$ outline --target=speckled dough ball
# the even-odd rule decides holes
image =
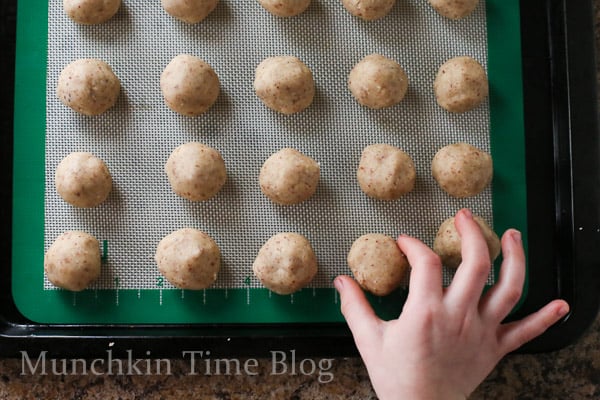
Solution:
[[[461,113],[472,110],[484,102],[488,95],[488,81],[486,73],[481,64],[472,58],[468,57],[458,57],[450,60],[441,66],[434,82],[434,90],[437,102],[442,107],[448,111],[456,113]]]
[[[368,21],[382,18],[388,14],[396,3],[396,0],[341,0],[343,5],[346,9],[349,12],[353,15]]]
[[[349,75],[348,86],[352,94],[359,103],[367,107],[374,109],[388,108],[401,102],[407,93],[408,85],[408,78],[402,67],[395,61],[378,54],[372,54],[362,59],[352,70]]]
[[[305,109],[311,105],[315,94],[315,85],[312,73],[308,67],[298,58],[291,56],[280,56],[268,58],[261,62],[256,69],[255,75],[254,88],[257,95],[267,107],[284,114],[290,114],[297,113]]]
[[[160,84],[162,93],[167,106],[174,111],[180,114],[188,116],[196,116],[204,113],[214,104],[218,97],[220,92],[220,83],[217,75],[210,65],[198,58],[190,55],[183,54],[176,57],[169,63],[161,75]]]
[[[204,201],[209,199],[216,195],[221,189],[227,178],[225,163],[221,155],[217,150],[203,144],[194,142],[190,142],[177,147],[171,154],[166,163],[165,168],[169,182],[174,192],[178,195],[192,201]]]
[[[161,0],[162,5],[166,12],[175,18],[190,24],[195,24],[205,19],[216,7],[218,3],[218,0]]]
[[[440,14],[445,17],[452,19],[458,19],[463,18],[467,16],[472,13],[477,6],[479,0],[429,0],[429,2],[434,9]]]
[[[493,163],[490,154],[478,148],[466,143],[456,143],[444,147],[438,151],[433,160],[431,165],[432,175],[442,189],[452,196],[460,198],[472,197],[482,192],[491,182],[493,175]]]
[[[283,205],[290,205],[299,203],[304,201],[311,197],[316,191],[320,176],[320,168],[318,163],[313,159],[305,155],[294,149],[288,148],[284,148],[268,158],[263,165],[260,172],[259,181],[262,192],[274,202]]]
[[[310,6],[311,0],[258,0],[262,7],[264,8],[272,14],[281,17],[289,17],[297,15],[303,12]]]
[[[458,268],[462,260],[461,249],[461,239],[455,226],[455,218],[451,217],[442,223],[436,235],[434,242],[433,249],[440,257],[444,266],[451,268]],[[500,241],[498,237],[484,220],[478,216],[473,217],[480,227],[488,247],[489,255],[492,263],[500,254],[501,246]]]
[[[90,116],[100,115],[115,105],[119,95],[120,89],[120,81],[114,73],[109,65],[103,61],[98,59],[81,59],[75,61],[64,68],[59,77],[57,88],[57,94],[62,103],[76,111],[82,114]]]
[[[76,231],[68,231],[59,236],[50,247],[46,253],[44,259],[44,269],[49,281],[54,285],[58,287],[73,291],[82,291],[100,276],[101,268],[101,258],[99,244],[98,240],[92,236],[84,232]]]
[[[63,0],[63,7],[66,14],[74,21],[80,24],[90,25],[103,23],[113,17],[117,12],[121,4],[121,0]]]
[[[159,242],[155,257],[159,271],[171,284],[181,289],[198,290],[207,288],[216,281],[221,262],[221,255],[219,247],[209,235],[201,231],[190,228],[184,228],[168,235]]]
[[[357,239],[353,244],[348,255],[347,262],[356,280],[362,288],[378,296],[384,296],[389,294],[399,287],[406,272],[409,265],[405,255],[401,252],[394,239],[390,237],[380,234],[366,234]]]
[[[62,198],[70,204],[77,207],[86,208],[94,207],[100,204],[106,200],[112,188],[112,180],[111,175],[105,163],[99,158],[90,153],[82,152],[74,152],[64,158],[57,167],[55,175],[55,183],[57,191]]]
[[[309,242],[304,236],[294,233],[281,233],[273,236],[261,247],[255,260],[253,266],[254,273],[264,286],[276,293],[283,295],[290,294],[299,290],[309,284],[317,273],[317,261],[316,256]]]
[[[376,144],[365,147],[362,154],[357,172],[357,179],[362,191],[370,197],[382,200],[394,200],[413,190],[416,179],[416,172],[414,164],[410,156],[403,151],[393,146],[385,144]]]

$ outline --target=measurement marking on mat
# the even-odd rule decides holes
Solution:
[[[137,294],[137,298],[140,299],[141,299],[141,289],[138,289]]]
[[[98,297],[98,289],[95,289],[94,292],[94,297],[97,301]]]
[[[252,277],[248,276],[244,279],[244,283],[246,286],[246,291],[247,297],[246,299],[247,305],[250,305],[250,288],[251,278]]]
[[[73,304],[72,304],[74,308],[77,304],[77,297],[76,295],[78,294],[74,293],[73,294]]]
[[[268,294],[269,300],[272,296],[272,292],[273,291],[269,290]]]
[[[181,299],[185,299],[185,290],[182,289],[181,292]]]
[[[203,304],[206,304],[206,291],[204,288],[203,293]]]
[[[292,293],[290,296],[290,303],[293,304],[294,304],[294,296]]]
[[[316,288],[313,287],[312,290],[312,296],[315,297],[316,297]]]
[[[226,287],[224,290],[224,295],[225,299],[228,299],[228,290]]]
[[[119,293],[120,279],[118,276],[114,278],[115,290],[115,301],[117,306],[119,306]]]
[[[334,304],[338,305],[336,304],[338,304],[338,295],[337,290],[333,290],[334,296]]]
[[[163,292],[161,288],[159,291],[159,305],[162,306],[163,304]]]
[[[102,261],[106,261],[108,256],[108,242],[107,240],[103,240],[102,245],[102,254],[101,259]]]

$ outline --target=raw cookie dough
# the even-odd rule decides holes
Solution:
[[[274,15],[281,17],[289,17],[297,15],[305,11],[309,7],[311,0],[258,0],[262,7]]]
[[[66,14],[74,21],[79,24],[90,25],[103,23],[113,17],[117,12],[121,4],[121,0],[63,0],[63,7]]]
[[[472,13],[477,6],[479,0],[429,0],[429,2],[434,9],[440,14],[445,17],[452,19],[458,19],[463,18],[467,16]]]
[[[262,61],[256,69],[255,75],[254,88],[257,95],[267,107],[284,114],[291,114],[300,112],[310,106],[313,100],[315,93],[315,85],[312,73],[308,67],[298,58],[291,56],[279,56],[268,58]]]
[[[353,244],[348,254],[347,261],[350,268],[356,280],[362,288],[378,296],[384,296],[389,294],[399,287],[406,272],[409,265],[406,257],[400,250],[394,239],[390,237],[380,234],[366,234],[357,239]]]
[[[159,242],[155,257],[159,271],[171,284],[181,289],[198,290],[206,288],[215,282],[220,269],[221,259],[220,249],[213,239],[207,234],[198,230],[190,228],[184,228],[168,235]]]
[[[482,65],[471,57],[456,57],[446,62],[440,67],[434,82],[434,90],[437,102],[442,107],[448,111],[455,113],[461,113],[472,110],[484,102],[488,95],[488,81],[486,73]]]
[[[218,193],[224,184],[227,176],[225,164],[221,155],[217,150],[203,144],[195,142],[189,142],[178,147],[172,152],[166,163],[165,168],[169,182],[174,192],[178,195],[192,201],[204,201],[210,199]]]
[[[74,152],[64,158],[57,167],[55,175],[55,183],[57,191],[62,198],[70,204],[77,207],[86,208],[94,207],[100,204],[106,200],[112,188],[112,180],[111,175],[105,163],[99,158],[90,153],[82,152]]]
[[[205,19],[216,7],[218,3],[218,0],[161,0],[162,6],[168,14],[186,23],[193,24],[197,23]]]
[[[361,188],[364,193],[373,198],[384,200],[394,200],[413,190],[416,179],[416,172],[414,164],[410,156],[398,148],[387,144],[376,144],[365,147],[362,154],[357,172],[357,179]]]
[[[62,103],[76,111],[84,115],[93,116],[101,114],[113,107],[117,100],[120,90],[120,81],[114,73],[109,65],[103,61],[98,59],[79,59],[70,64],[62,70],[58,80],[57,90],[57,94]]]
[[[379,19],[387,15],[391,11],[397,0],[341,0],[343,5],[346,9],[349,12],[353,15],[368,21]]]
[[[393,106],[401,102],[405,96],[408,88],[408,78],[404,70],[398,63],[393,60],[378,54],[372,54],[362,59],[352,70],[349,75],[348,86],[352,94],[359,103],[367,107],[374,109],[379,109]]]
[[[289,148],[285,148],[270,156],[262,166],[259,177],[259,181],[262,192],[274,202],[283,205],[290,205],[299,203],[304,201],[311,197],[315,192],[317,188],[320,176],[320,168],[318,163],[313,159],[305,155],[294,149]]]
[[[165,101],[168,107],[179,114],[190,116],[196,116],[204,113],[212,106],[219,96],[220,90],[220,83],[217,75],[210,65],[198,58],[190,55],[183,54],[175,57],[167,66],[164,70],[161,76],[160,81],[161,90]]]
[[[49,281],[54,285],[58,287],[73,291],[82,291],[100,276],[101,268],[101,261],[100,248],[98,240],[92,236],[84,232],[76,231],[68,231],[59,236],[49,248],[44,257],[44,269]]]
[[[264,286],[276,293],[283,295],[290,294],[299,290],[311,282],[318,270],[316,256],[309,242],[304,236],[294,233],[280,233],[271,237],[260,249],[253,265],[254,273]]]
[[[471,197],[480,193],[489,185],[492,180],[493,174],[493,163],[490,154],[478,148],[466,143],[456,143],[444,147],[437,152],[433,159],[431,166],[432,175],[442,189],[452,196],[459,198]]]
[[[436,235],[433,246],[433,251],[440,256],[443,265],[450,268],[458,268],[462,260],[461,249],[461,240],[455,225],[455,218],[451,217],[444,221],[441,225]],[[490,259],[492,263],[497,258],[500,253],[501,247],[500,241],[498,237],[481,217],[473,215],[475,220],[481,229],[488,247]]]

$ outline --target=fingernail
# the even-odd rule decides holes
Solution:
[[[470,210],[465,208],[465,209],[462,210],[464,216],[467,218],[471,219],[473,217],[471,212]]]
[[[563,304],[557,311],[557,314],[561,317],[565,317],[563,316],[567,315],[570,309],[568,305],[567,304]]]
[[[514,230],[511,235],[512,238],[515,243],[520,244],[521,244],[522,238],[520,231]]]
[[[333,282],[335,287],[338,291],[340,291],[342,290],[344,285],[343,283],[343,279],[339,278],[341,277],[336,277]]]

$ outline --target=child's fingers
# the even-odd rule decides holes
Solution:
[[[503,352],[503,355],[517,349],[526,343],[545,332],[551,326],[565,316],[569,310],[568,304],[563,300],[554,300],[538,311],[528,316],[521,320],[509,323],[501,326],[499,334],[499,342],[500,348]]]
[[[335,279],[334,284],[339,293],[341,301],[341,311],[353,335],[356,344],[359,350],[364,346],[379,340],[380,330],[382,321],[377,317],[359,285],[354,280],[347,276],[339,276]]]
[[[427,246],[419,240],[411,237],[402,235],[397,240],[398,245],[407,258],[411,266],[409,290],[409,297],[428,297],[441,298],[443,292],[442,285],[442,268],[440,258]]]
[[[491,265],[488,248],[481,230],[474,218],[469,210],[463,209],[456,214],[455,223],[458,232],[461,237],[461,247],[462,261],[447,291],[447,299],[453,307],[463,310],[471,306],[477,306],[490,271]]]
[[[510,312],[518,302],[521,296],[525,275],[525,256],[521,240],[521,234],[517,231],[512,229],[505,232],[502,238],[502,246],[503,260],[498,281],[485,295],[480,305],[480,311],[484,319],[487,319],[496,324],[501,322]]]

